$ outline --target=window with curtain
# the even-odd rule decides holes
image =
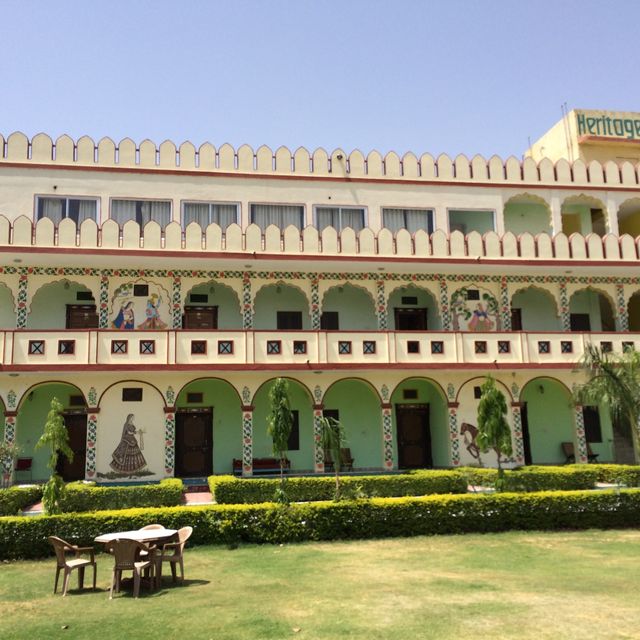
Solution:
[[[97,222],[97,199],[72,198],[60,197],[48,197],[38,197],[36,207],[37,219],[45,218],[49,218],[57,225],[65,218],[70,218],[78,225],[87,219],[91,219]]]
[[[115,220],[120,226],[124,225],[128,220],[134,220],[143,228],[145,224],[151,221],[155,221],[164,229],[171,220],[171,201],[165,201],[134,200],[122,199],[113,199],[111,202],[111,219]]]
[[[330,226],[340,231],[348,227],[352,228],[356,232],[364,228],[365,224],[365,209],[352,207],[328,207],[321,206],[315,208],[316,214],[316,224],[319,231],[321,231],[325,228]]]
[[[238,222],[238,204],[217,203],[185,202],[183,205],[183,228],[185,228],[192,222],[197,222],[203,230],[210,224],[216,224],[225,229],[231,224]]]
[[[251,223],[255,223],[264,231],[271,223],[282,229],[292,225],[299,229],[303,228],[304,206],[284,205],[256,204],[250,204],[250,211]]]
[[[401,229],[405,229],[412,234],[419,230],[423,230],[430,234],[433,233],[433,210],[428,209],[382,208],[383,226],[395,233]]]

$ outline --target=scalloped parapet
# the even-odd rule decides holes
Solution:
[[[198,147],[187,141],[179,145],[167,140],[158,145],[149,139],[138,143],[127,137],[117,143],[106,137],[96,142],[86,135],[75,141],[64,135],[55,140],[40,132],[31,139],[18,131],[5,137],[0,134],[0,164],[35,166],[49,165],[131,170],[142,169],[147,170],[248,175],[296,176],[344,179],[388,180],[399,181],[545,185],[574,185],[600,187],[637,187],[640,183],[640,166],[625,162],[620,164],[610,161],[605,164],[593,161],[587,165],[581,160],[570,163],[562,158],[555,163],[546,157],[536,163],[530,156],[521,161],[511,156],[505,160],[496,156],[486,159],[479,155],[469,158],[460,154],[454,159],[442,153],[435,160],[429,153],[418,157],[410,152],[400,156],[391,150],[384,156],[374,149],[365,156],[359,149],[348,153],[338,149],[330,153],[320,148],[310,152],[302,147],[293,152],[283,145],[275,151],[264,145],[255,150],[245,144],[236,149],[226,143],[217,148],[207,142]]]

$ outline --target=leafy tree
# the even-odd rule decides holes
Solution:
[[[284,504],[288,503],[286,492],[284,469],[288,442],[293,423],[293,414],[291,410],[288,395],[288,382],[282,378],[277,378],[269,392],[269,398],[271,406],[271,410],[267,419],[268,425],[268,434],[272,437],[274,455],[278,456],[280,465],[280,486],[276,493],[276,501]]]
[[[342,449],[346,442],[346,436],[344,428],[340,422],[334,418],[330,417],[322,417],[321,422],[322,444],[324,451],[329,452],[333,461],[335,476],[335,485],[334,500],[338,502],[341,498],[341,492],[339,474],[341,468],[342,456]]]
[[[15,442],[9,443],[0,440],[0,469],[2,472],[2,480],[0,484],[4,489],[11,485],[12,473],[11,473],[16,458],[20,451],[20,447]]]
[[[73,458],[73,452],[69,445],[69,435],[62,416],[63,406],[55,396],[51,401],[50,409],[44,427],[43,433],[36,445],[36,449],[48,446],[51,451],[48,466],[51,471],[51,475],[43,490],[43,504],[46,515],[60,513],[60,501],[65,488],[63,479],[57,473],[58,460],[60,455],[64,455],[71,462]]]
[[[639,446],[640,438],[640,353],[632,349],[620,355],[604,352],[592,344],[587,344],[580,365],[587,372],[589,379],[586,383],[577,387],[574,392],[574,400],[580,405],[606,405],[613,422],[628,419],[631,428],[636,458],[640,450]]]
[[[482,452],[487,452],[490,448],[496,451],[498,463],[498,477],[496,483],[496,489],[500,491],[504,485],[504,472],[501,462],[502,456],[510,456],[512,452],[511,429],[506,418],[507,412],[507,406],[505,396],[496,386],[493,378],[489,375],[481,388],[481,396],[478,408],[478,433],[475,441]]]

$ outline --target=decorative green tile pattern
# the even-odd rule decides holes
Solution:
[[[455,467],[461,465],[460,448],[460,440],[458,428],[457,413],[457,407],[449,406],[448,411],[449,433],[451,452],[451,464]]]
[[[581,405],[576,405],[575,410],[575,434],[577,447],[575,459],[575,463],[588,463],[588,452],[585,434],[584,419]]]
[[[383,457],[384,455],[383,464],[385,470],[393,470],[393,438],[392,415],[390,407],[384,407],[382,410],[383,436]]]
[[[174,276],[172,284],[172,325],[174,329],[180,329],[182,326],[182,305],[181,294],[181,278],[178,276]]]
[[[172,477],[175,472],[175,415],[173,412],[165,413],[165,446],[164,450],[165,466],[165,475],[168,477]]]
[[[513,430],[512,434],[513,444],[513,450],[514,454],[513,459],[517,464],[522,465],[525,463],[524,454],[524,447],[521,417],[521,409],[519,405],[514,405],[512,408],[513,422]]]
[[[319,290],[319,281],[317,277],[311,279],[311,325],[313,330],[319,330],[321,327],[321,310]]]
[[[629,320],[628,307],[625,298],[624,285],[618,283],[616,286],[616,294],[617,312],[620,331],[629,331]]]
[[[385,289],[385,282],[379,279],[376,283],[376,307],[378,323],[378,330],[385,330],[388,328],[387,315],[387,309]]]
[[[100,278],[99,301],[99,328],[104,329],[109,328],[108,308],[109,302],[109,277],[103,274]]]
[[[96,473],[96,452],[97,430],[97,414],[90,413],[87,418],[86,451],[85,473],[86,479],[91,479],[95,477]]]
[[[315,472],[320,473],[324,473],[325,469],[324,458],[324,453],[322,443],[322,418],[323,414],[321,409],[316,408],[314,411],[314,423],[313,427],[314,441],[314,464]]]
[[[253,411],[247,410],[246,407],[243,411],[242,431],[243,435],[243,465],[242,472],[243,476],[252,476],[252,471],[253,458],[252,451],[253,429]]]

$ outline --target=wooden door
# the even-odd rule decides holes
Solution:
[[[427,330],[427,308],[395,308],[395,326],[397,331],[423,331]]]
[[[214,306],[185,306],[183,320],[183,329],[217,329],[218,324],[217,319],[217,314],[218,308]]]
[[[91,304],[87,305],[77,305],[66,305],[66,329],[85,329],[98,328],[98,317],[95,305]]]
[[[432,459],[429,417],[429,405],[396,405],[396,417],[398,448],[398,462],[400,468],[405,469],[432,467]]]
[[[87,420],[87,414],[75,413],[68,413],[63,416],[69,435],[69,444],[74,454],[73,459],[70,463],[65,456],[60,456],[58,463],[57,471],[66,482],[70,481],[85,480],[86,450]]]
[[[176,412],[175,457],[175,468],[176,476],[189,478],[209,476],[213,471],[213,413],[211,408],[189,410]]]

